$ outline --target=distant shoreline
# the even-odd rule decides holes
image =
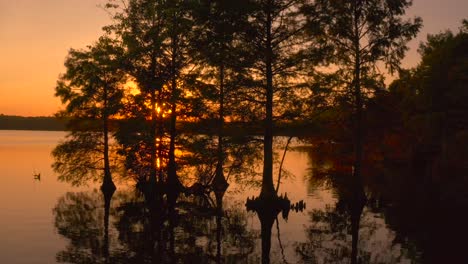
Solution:
[[[70,131],[69,127],[67,127],[67,119],[62,119],[54,117],[46,117],[42,116],[36,117],[13,116],[0,114],[0,130],[37,131]],[[320,132],[319,128],[315,124],[297,123],[276,123],[274,130],[274,136],[307,136],[314,135]],[[225,129],[224,133],[231,136],[248,135],[263,135],[262,121],[247,123],[238,122],[225,124]],[[185,133],[217,134],[217,120],[206,121],[194,123],[180,121],[178,124],[178,132]]]
[[[36,117],[29,117],[6,115],[0,114],[0,130],[21,130],[44,131],[66,131],[66,122],[55,117],[46,117],[42,116]]]

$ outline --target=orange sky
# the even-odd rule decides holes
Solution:
[[[63,63],[68,50],[72,47],[81,48],[93,42],[101,33],[101,27],[109,23],[109,16],[98,5],[107,2],[104,0],[0,0],[0,113],[4,114],[33,116],[42,115],[51,115],[59,109],[60,101],[54,97],[54,88],[56,80],[59,74],[64,71]]]
[[[64,71],[63,62],[68,50],[72,48],[82,48],[96,40],[101,34],[101,27],[108,24],[110,20],[106,12],[98,6],[104,4],[107,0],[0,0],[0,114],[29,116],[52,115],[60,108],[60,101],[53,96],[55,83],[59,74]],[[404,67],[413,66],[419,61],[416,49],[420,41],[424,39],[427,33],[435,33],[448,28],[455,30],[459,27],[461,19],[468,18],[468,0],[414,0],[414,5],[409,11],[410,16],[419,15],[424,19],[424,27],[418,38],[410,43],[411,50],[403,63]]]

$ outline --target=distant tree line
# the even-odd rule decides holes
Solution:
[[[374,129],[375,135],[370,136],[369,141],[370,146],[375,146],[380,141],[379,154],[381,158],[405,160],[410,160],[424,167],[425,171],[418,174],[428,174],[432,181],[440,183],[446,181],[451,182],[455,179],[462,179],[468,164],[464,158],[468,153],[466,148],[468,141],[468,108],[466,102],[468,98],[468,53],[465,47],[468,43],[468,21],[464,20],[458,32],[447,31],[427,36],[427,40],[420,45],[421,62],[414,68],[400,71],[399,78],[390,84],[389,89],[380,92],[370,100],[367,111],[370,126]],[[444,175],[450,172],[450,178]]]
[[[67,121],[58,119],[54,117],[30,117],[16,116],[6,115],[0,114],[0,130],[29,130],[52,131],[65,131]]]

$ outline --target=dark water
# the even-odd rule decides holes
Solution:
[[[135,189],[135,182],[128,178],[116,180],[117,188],[107,208],[103,195],[96,184],[78,188],[57,181],[57,175],[51,169],[52,159],[50,152],[66,133],[57,132],[0,131],[0,170],[2,174],[0,189],[0,263],[7,263],[188,263],[262,263],[262,241],[269,241],[267,237],[262,237],[262,227],[256,212],[247,212],[245,205],[247,197],[257,196],[260,191],[259,175],[233,174],[228,180],[229,188],[219,201],[212,192],[203,195],[179,196],[175,205],[164,201],[149,201]],[[421,228],[412,226],[415,222],[407,217],[413,218],[418,209],[401,206],[384,193],[386,182],[365,188],[368,200],[363,207],[355,206],[347,191],[345,180],[327,177],[328,170],[337,164],[328,161],[311,145],[295,139],[286,155],[283,167],[288,173],[283,173],[279,193],[286,194],[291,202],[305,201],[306,207],[301,211],[291,210],[286,220],[280,213],[271,228],[271,248],[269,254],[271,263],[351,263],[354,257],[357,263],[423,263],[426,248]],[[190,186],[194,180],[192,176],[202,169],[186,166],[180,174],[184,185]],[[280,160],[286,139],[276,138],[275,147]],[[253,159],[248,168],[259,173],[262,167],[261,159]],[[39,172],[41,176],[40,181],[33,177]],[[275,176],[279,172],[276,165]]]

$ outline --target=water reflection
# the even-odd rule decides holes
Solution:
[[[65,249],[57,253],[56,258],[57,262],[80,263],[110,263],[109,250],[109,226],[110,204],[111,196],[107,195],[102,195],[96,191],[92,192],[83,192],[75,193],[71,192],[67,193],[59,199],[53,211],[55,218],[55,226],[59,234],[69,239],[70,243]]]
[[[295,194],[295,188],[281,188],[283,194],[274,189],[267,195],[262,195],[262,144],[255,138],[218,138],[207,135],[181,135],[177,138],[173,165],[170,165],[168,138],[161,138],[155,168],[150,160],[152,149],[146,149],[136,133],[131,143],[121,140],[114,160],[121,160],[123,170],[114,170],[112,176],[122,185],[115,194],[102,192],[68,193],[58,200],[54,213],[57,232],[69,241],[68,245],[57,254],[57,261],[75,263],[314,263],[438,263],[446,259],[458,260],[463,259],[461,247],[452,237],[463,238],[468,233],[461,221],[467,220],[461,215],[455,222],[443,217],[461,210],[454,209],[457,204],[444,204],[433,195],[434,186],[430,181],[423,183],[410,176],[415,170],[407,165],[375,163],[362,165],[362,181],[356,181],[346,151],[341,154],[335,145],[334,152],[317,144],[306,148],[296,141],[292,151],[305,154],[311,167],[303,179],[281,179],[283,183],[304,181],[310,197],[305,197],[306,193]],[[277,160],[281,160],[285,138],[277,138]],[[86,182],[90,178],[77,173],[73,180]],[[321,202],[315,198],[331,192],[332,197]],[[69,161],[74,162],[84,157],[73,156]],[[171,183],[170,177],[175,177],[177,181]],[[301,203],[301,194],[307,201]],[[134,148],[140,152],[131,154]]]
[[[261,230],[261,242],[262,256],[261,261],[265,264],[270,263],[271,240],[273,224],[276,220],[277,224],[278,239],[283,257],[283,261],[286,262],[280,238],[278,219],[278,215],[281,211],[283,219],[287,220],[291,208],[301,211],[304,209],[304,202],[302,201],[292,206],[291,203],[286,194],[278,196],[278,191],[280,183],[282,169],[282,165],[286,152],[288,146],[292,138],[289,138],[287,142],[281,163],[279,168],[277,188],[274,190],[272,177],[267,177],[266,173],[264,170],[261,185],[261,191],[258,197],[247,198],[246,203],[246,210],[256,212],[257,215],[260,222]],[[269,149],[265,148],[264,151],[273,152],[273,149]],[[269,153],[267,156],[273,156],[273,153]],[[270,173],[274,169],[270,168]]]
[[[398,239],[398,233],[388,229],[388,220],[384,219],[386,211],[391,208],[385,201],[387,199],[379,187],[381,168],[371,166],[363,164],[363,174],[356,178],[350,161],[346,159],[346,155],[336,155],[335,150],[325,149],[320,146],[311,149],[305,150],[314,162],[309,177],[309,190],[316,190],[325,185],[332,190],[336,199],[336,203],[329,205],[323,210],[314,210],[310,212],[310,224],[307,229],[308,241],[304,243],[298,243],[296,250],[304,262],[311,263],[416,263],[421,261],[418,247],[412,244],[410,240]],[[406,217],[401,214],[395,217]],[[390,188],[389,184],[383,188]]]
[[[217,204],[211,204],[208,197],[181,197],[173,208],[165,200],[150,201],[132,191],[118,192],[113,202],[113,207],[110,211],[103,196],[99,192],[68,193],[61,198],[54,209],[55,225],[60,235],[70,240],[69,245],[57,254],[57,261],[71,263],[248,263],[254,252],[256,234],[248,230],[246,215],[241,206],[233,206],[225,211]]]
[[[248,174],[249,168],[244,166],[256,160],[256,142],[243,138],[243,144],[233,144],[231,140],[214,140],[209,136],[183,136],[179,138],[178,147],[179,155],[175,156],[175,145],[174,138],[170,137],[168,142],[164,134],[159,137],[155,147],[145,147],[148,143],[144,130],[129,130],[116,137],[121,149],[113,153],[115,158],[123,160],[125,171],[123,178],[135,183],[135,188],[130,187],[127,191],[120,191],[115,198],[113,210],[109,208],[114,191],[102,188],[102,198],[95,193],[68,193],[59,200],[54,210],[56,227],[61,235],[70,239],[70,246],[57,254],[57,261],[77,263],[87,262],[100,263],[206,263],[245,262],[252,257],[255,236],[247,228],[246,214],[239,206],[235,207],[231,204],[226,212],[223,206],[223,200],[228,184],[229,177],[236,179],[244,178],[240,174]],[[54,167],[61,175],[59,179],[79,185],[96,178],[100,169],[93,165],[95,160],[100,160],[100,152],[85,152],[85,148],[94,149],[95,143],[81,144],[87,140],[76,140],[87,133],[74,133],[69,140],[62,143],[54,151],[55,160]],[[113,230],[118,234],[118,240],[113,242],[109,240],[109,218],[114,224]],[[99,211],[102,207],[98,205],[104,199],[104,215]]]

